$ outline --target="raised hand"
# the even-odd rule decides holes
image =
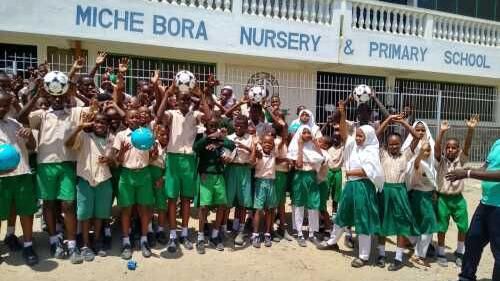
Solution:
[[[74,62],[72,67],[74,67],[72,68],[76,70],[80,70],[84,67],[85,59],[82,57],[78,57]]]
[[[118,71],[123,74],[127,72],[128,68],[129,59],[125,57],[119,60],[119,64]]]
[[[95,62],[96,65],[101,65],[105,60],[107,56],[107,53],[106,52],[102,52],[100,50],[97,54],[97,56]]]
[[[337,107],[340,113],[341,112],[345,112],[345,101],[343,100],[339,100],[338,103],[338,107]]]
[[[465,122],[468,128],[473,129],[478,125],[479,121],[479,116],[478,114],[473,114],[469,120],[466,119]]]
[[[154,70],[154,73],[152,77],[151,78],[151,83],[157,85],[159,81],[160,71],[158,70]]]
[[[443,132],[447,132],[445,131],[449,130],[450,126],[448,121],[446,120],[444,120],[441,124],[440,129]]]
[[[112,163],[112,159],[108,158],[110,157],[103,156],[99,156],[98,158],[98,162],[101,164],[110,164]]]
[[[32,133],[31,129],[27,128],[20,128],[16,133],[17,137],[25,139],[28,139],[32,137]]]

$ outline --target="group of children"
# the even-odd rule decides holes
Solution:
[[[153,244],[157,242],[166,246],[164,255],[177,253],[180,243],[187,250],[195,249],[204,255],[207,243],[217,250],[224,251],[224,241],[231,238],[238,247],[249,241],[256,248],[272,246],[273,242],[296,239],[299,246],[306,247],[305,218],[307,213],[308,239],[320,249],[338,249],[337,243],[345,231],[347,246],[354,248],[352,230],[357,234],[360,256],[351,263],[354,268],[368,264],[372,236],[379,237],[377,266],[385,267],[385,236],[397,236],[396,257],[388,270],[398,270],[404,266],[403,257],[404,247],[415,247],[414,262],[427,266],[426,255],[434,233],[438,233],[438,263],[446,266],[444,247],[450,216],[460,228],[456,256],[459,264],[464,251],[463,243],[468,223],[467,208],[463,195],[464,181],[449,182],[443,179],[446,173],[463,166],[467,159],[477,116],[467,121],[468,131],[462,150],[457,139],[447,139],[443,150],[442,143],[449,125],[444,121],[436,143],[424,121],[408,124],[405,114],[388,115],[381,124],[370,122],[366,104],[358,107],[358,122],[346,121],[345,101],[339,101],[336,113],[322,129],[315,123],[313,113],[303,107],[299,107],[297,119],[287,126],[278,95],[269,97],[262,103],[253,103],[246,94],[237,102],[230,86],[223,87],[219,96],[211,96],[215,82],[211,77],[204,89],[197,86],[188,93],[180,92],[174,84],[163,86],[157,70],[150,81],[139,81],[135,96],[124,93],[128,59],[121,59],[117,70],[106,70],[99,88],[95,86],[93,74],[107,56],[100,52],[94,70],[89,74],[77,74],[84,64],[82,59],[76,60],[69,74],[70,86],[66,94],[59,96],[47,95],[40,80],[48,70],[45,64],[32,71],[29,85],[22,89],[28,95],[21,109],[16,95],[19,91],[4,73],[0,73],[0,142],[14,145],[21,154],[21,162],[15,170],[0,173],[0,219],[12,221],[20,215],[23,232],[23,256],[27,264],[34,265],[39,261],[32,244],[33,215],[37,210],[37,198],[43,201],[43,218],[46,223],[51,253],[56,258],[69,258],[74,264],[93,260],[96,255],[105,256],[110,248],[112,208],[115,198],[120,211],[122,259],[131,259],[136,235],[143,257],[150,257]],[[131,140],[132,132],[142,126],[154,131],[155,143],[151,150],[136,149]],[[188,229],[192,205],[198,209],[199,226],[195,241],[191,240]],[[293,237],[287,224],[285,213],[287,192],[291,200]],[[10,223],[5,241],[12,245],[18,243]],[[393,129],[398,126],[410,133],[406,140]],[[180,206],[181,228],[179,238],[177,231],[177,208]],[[210,226],[207,219],[210,211],[215,212],[215,220]],[[332,199],[333,214],[329,213],[327,203]],[[36,161],[29,163],[30,155],[36,155]],[[151,223],[157,216],[157,228]],[[347,181],[343,188],[343,173]],[[234,217],[229,221],[232,208]]]

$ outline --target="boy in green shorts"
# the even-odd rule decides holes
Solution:
[[[0,88],[0,144],[12,144],[20,154],[21,160],[17,167],[13,170],[9,171],[4,171],[0,173],[0,222],[9,218],[11,211],[15,211],[20,217],[24,240],[23,249],[23,257],[27,265],[32,266],[38,263],[38,257],[33,248],[32,239],[33,215],[37,211],[36,198],[28,157],[28,149],[33,149],[36,143],[30,130],[25,128],[18,122],[14,119],[6,116],[10,109],[12,100],[12,96]]]
[[[443,154],[442,143],[445,134],[450,128],[448,122],[444,121],[441,125],[440,131],[435,143],[434,154],[435,152],[435,158],[438,163],[437,172],[437,186],[438,198],[437,209],[438,231],[438,257],[437,255],[438,264],[445,267],[448,261],[445,255],[445,236],[448,229],[450,217],[455,221],[458,229],[457,248],[455,252],[455,262],[459,268],[461,266],[465,249],[464,243],[468,227],[468,217],[467,204],[462,194],[464,187],[464,180],[458,180],[453,182],[445,180],[445,175],[457,169],[462,169],[468,158],[471,144],[475,128],[479,122],[479,116],[475,115],[465,122],[468,128],[463,149],[460,149],[459,141],[455,138],[451,138],[447,139]]]
[[[260,218],[262,215],[262,211],[265,210],[265,224],[264,245],[271,248],[272,244],[271,232],[274,219],[274,213],[277,206],[277,196],[274,183],[275,177],[276,154],[274,150],[274,138],[271,134],[267,134],[262,137],[262,145],[253,144],[251,160],[255,167],[255,183],[254,204],[253,206],[256,211],[253,220],[253,224],[252,245],[256,248],[260,248],[260,236],[259,232],[260,222]]]
[[[232,207],[236,205],[235,217],[233,224],[233,231],[237,234],[235,241],[235,245],[243,245],[244,241],[244,225],[246,214],[246,209],[252,207],[251,171],[250,158],[252,146],[254,139],[248,132],[248,119],[245,115],[240,115],[235,117],[234,124],[235,132],[227,137],[237,145],[231,156],[231,161],[227,166],[225,172],[225,178],[227,185],[227,211],[226,216],[229,216],[229,212]]]
[[[112,200],[112,193],[111,174],[109,166],[111,159],[106,155],[111,149],[112,145],[108,136],[109,119],[106,115],[98,113],[94,118],[94,121],[90,123],[81,123],[66,141],[65,145],[77,152],[77,164],[76,168],[79,181],[77,188],[77,219],[82,226],[83,246],[80,250],[85,261],[89,262],[94,260],[95,254],[91,248],[94,248],[99,256],[103,257],[107,255],[101,238],[103,221],[111,216]],[[95,246],[91,247],[89,236],[90,227],[90,220],[93,220]],[[85,129],[91,129],[90,133],[84,132]]]
[[[199,203],[200,207],[199,214],[199,226],[198,237],[196,245],[197,252],[204,255],[205,249],[204,230],[209,207],[216,208],[216,218],[209,241],[218,251],[224,251],[224,246],[219,235],[219,230],[224,217],[225,207],[227,203],[225,182],[224,177],[224,148],[231,151],[235,149],[234,142],[224,137],[222,133],[218,129],[218,121],[214,119],[206,123],[206,136],[201,138],[195,142],[193,148],[199,158],[198,172],[200,177],[199,194]]]
[[[162,121],[163,125],[170,129],[169,140],[167,148],[165,179],[165,187],[168,203],[168,214],[170,229],[170,238],[166,250],[169,253],[176,253],[178,241],[176,230],[176,205],[179,198],[181,199],[182,228],[180,241],[188,251],[194,248],[188,237],[188,225],[190,213],[190,207],[191,201],[194,197],[196,188],[196,157],[193,150],[193,146],[197,132],[197,125],[203,121],[211,119],[211,113],[203,97],[200,107],[200,111],[191,110],[191,94],[181,93],[177,95],[177,109],[160,113],[158,118]],[[173,85],[167,92],[164,99],[174,94],[175,90]],[[198,92],[197,96],[205,97],[198,88],[194,88],[193,92]],[[163,107],[160,106],[159,113]]]
[[[158,216],[158,227],[154,236],[157,242],[164,245],[168,242],[165,231],[167,216],[167,199],[164,188],[165,162],[165,155],[168,142],[168,137],[167,130],[163,126],[157,125],[155,128],[156,144],[156,148],[158,151],[158,157],[152,161],[150,167],[155,199],[154,209],[156,209]],[[148,230],[151,235],[153,230],[151,223]]]
[[[132,207],[136,204],[140,219],[141,231],[140,245],[143,257],[151,257],[151,252],[147,237],[148,227],[151,216],[151,208],[154,203],[154,199],[150,169],[148,168],[149,164],[151,151],[146,151],[140,150],[132,146],[131,141],[131,137],[132,131],[138,128],[139,120],[139,113],[135,110],[128,110],[126,117],[127,129],[119,132],[114,139],[113,144],[113,153],[117,162],[121,163],[121,168],[118,191],[118,205],[121,209],[122,245],[122,252],[121,257],[126,260],[132,258],[132,251],[129,234],[130,224],[132,212]]]
[[[275,185],[277,200],[277,213],[279,220],[279,225],[277,231],[275,231],[273,239],[277,242],[284,238],[288,241],[292,241],[293,237],[288,233],[285,214],[286,193],[288,189],[289,181],[290,162],[287,158],[288,128],[285,126],[276,130],[278,135],[275,139],[276,155],[276,164]]]

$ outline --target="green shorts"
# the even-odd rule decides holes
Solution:
[[[240,207],[249,208],[253,208],[252,183],[252,173],[251,166],[247,165],[237,164],[229,164],[225,169],[225,177],[227,189],[227,205],[230,209],[235,206]]]
[[[196,188],[196,158],[194,154],[185,154],[167,153],[166,160],[165,179],[166,177],[165,185],[166,195],[168,199],[177,199],[180,197],[192,199],[194,197]]]
[[[318,184],[318,185],[320,192],[320,205],[319,210],[323,212],[326,211],[327,211],[327,204],[326,204],[329,198],[330,191],[329,186],[327,181],[324,181]]]
[[[332,200],[338,203],[339,202],[342,190],[342,170],[340,169],[335,170],[331,169],[330,168],[328,172],[327,179],[328,185],[331,192],[331,196]]]
[[[121,172],[121,167],[110,167],[110,171],[112,175],[111,181],[112,185],[113,193],[113,198],[116,198],[118,193],[118,190],[119,180]]]
[[[37,205],[36,194],[31,173],[22,175],[5,177],[0,177],[0,220],[5,220],[9,217],[12,205],[14,205],[16,210],[16,214],[20,216],[31,216],[38,210]]]
[[[253,208],[259,210],[277,208],[278,204],[275,186],[274,187],[275,182],[273,179],[269,179],[255,178],[255,188],[254,201]]]
[[[111,180],[107,180],[98,184],[98,185],[94,187],[89,185],[88,181],[82,178],[79,178],[79,182],[77,188],[77,195],[76,199],[77,203],[77,219],[81,221],[93,218],[100,219],[107,219],[111,217],[112,201],[112,194],[113,192]]]
[[[437,211],[438,228],[438,232],[444,233],[448,230],[450,217],[454,219],[452,220],[456,223],[458,231],[462,233],[466,233],[468,229],[468,215],[467,204],[462,194],[450,195],[443,194],[439,194],[438,198]]]
[[[150,165],[149,167],[151,175],[153,191],[154,191],[154,197],[155,201],[154,206],[155,209],[164,210],[168,209],[167,208],[167,202],[166,204],[167,198],[163,186],[158,187],[156,184],[157,181],[161,179],[164,175],[164,170],[158,166]]]
[[[37,170],[37,182],[39,190],[40,199],[45,200],[55,200],[57,199],[67,201],[73,201],[76,197],[76,170],[73,162],[64,162],[62,163],[43,163],[38,165]]]
[[[274,184],[276,193],[277,201],[278,206],[286,203],[286,194],[288,183],[288,172],[284,172],[276,171]]]
[[[201,174],[200,177],[199,206],[218,206],[227,204],[226,189],[224,177],[222,174]]]
[[[299,207],[304,207],[304,206],[308,209],[319,210],[320,206],[320,190],[316,182],[316,171],[306,171],[296,170],[294,174],[292,185],[292,205]]]
[[[155,202],[153,191],[150,169],[147,167],[140,169],[129,169],[122,167],[121,172],[119,183],[118,196],[118,205],[121,207],[129,207],[136,204],[140,205],[149,206],[153,206]]]

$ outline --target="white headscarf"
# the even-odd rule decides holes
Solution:
[[[313,137],[317,135],[316,134],[320,129],[320,127],[316,125],[315,120],[313,113],[309,110],[308,109],[304,109],[299,112],[299,115],[298,119],[296,119],[301,125],[305,125],[309,127],[313,136]],[[300,118],[303,113],[307,113],[309,116],[309,122],[306,124],[302,124]]]
[[[308,141],[310,142],[304,143],[303,152],[303,161],[308,163],[315,164],[319,164],[324,161],[323,155],[315,149],[312,141]],[[298,129],[294,135],[288,147],[287,158],[291,160],[297,160],[298,156],[298,146],[299,148],[298,142],[302,135],[303,130],[306,129],[310,130],[312,134],[312,129],[306,125],[301,125]]]
[[[370,179],[378,190],[383,189],[384,179],[384,175],[382,167],[380,160],[379,151],[379,142],[375,130],[372,126],[368,125],[364,125],[358,128],[362,130],[365,136],[365,142],[361,145],[356,144],[352,145],[350,151],[348,151],[347,160],[345,161],[346,169],[350,171],[350,159],[355,159],[356,157],[369,180]]]
[[[422,124],[425,128],[426,132],[424,137],[420,140],[414,152],[417,155],[423,143],[428,142],[430,145],[432,150],[434,149],[435,143],[435,142],[429,129],[428,125],[423,121],[415,121],[413,125],[414,130],[418,124]],[[413,135],[411,134],[410,133],[404,142],[401,148],[401,151],[405,151],[408,147],[409,148],[413,140]]]

